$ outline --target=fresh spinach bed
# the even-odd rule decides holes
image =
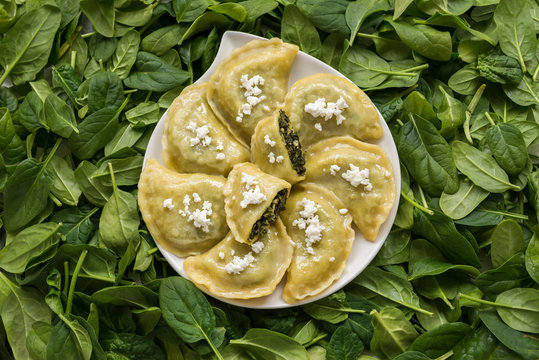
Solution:
[[[537,38],[539,6],[535,0],[333,0],[247,0],[235,3],[206,0],[0,0],[0,165],[0,359],[364,359],[539,359],[539,167],[539,66]],[[373,99],[393,132],[402,162],[402,197],[393,230],[372,265],[342,291],[314,303],[284,310],[254,310],[237,308],[206,297],[188,281],[176,276],[158,251],[138,213],[136,195],[144,151],[156,122],[182,88],[196,80],[212,63],[222,34],[227,28],[269,37],[278,36],[343,72]],[[82,31],[89,21],[95,32]]]

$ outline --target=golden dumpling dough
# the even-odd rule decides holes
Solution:
[[[361,140],[380,138],[383,133],[378,112],[368,96],[353,83],[343,78],[329,74],[314,74],[301,79],[294,83],[286,97],[284,109],[288,116],[293,127],[298,133],[302,145],[306,148],[326,138],[348,135]]]
[[[270,117],[264,119],[258,123],[251,141],[251,160],[263,171],[278,177],[292,184],[296,183],[305,178],[304,156],[302,150],[297,134],[291,127],[288,119],[283,110],[275,113]]]
[[[221,122],[216,118],[207,102],[206,94],[207,90],[207,82],[199,85],[193,85],[186,87],[174,101],[168,111],[162,139],[163,158],[167,167],[183,173],[190,173],[201,172],[216,175],[227,175],[234,164],[247,161],[249,157],[249,150],[237,141]]]
[[[224,188],[226,220],[236,241],[250,244],[256,241],[257,237],[265,232],[269,225],[275,221],[280,213],[284,208],[291,186],[288,182],[263,172],[250,162],[235,165],[229,175]]]
[[[306,151],[306,183],[314,183],[331,191],[344,203],[349,210],[356,224],[366,239],[372,241],[376,240],[380,226],[385,222],[395,202],[396,191],[392,165],[384,150],[376,145],[365,143],[350,137],[336,137],[321,141]]]
[[[198,174],[180,174],[166,168],[153,159],[149,159],[146,163],[141,175],[138,186],[138,202],[144,220],[152,236],[158,244],[168,251],[179,257],[201,253],[210,248],[222,239],[228,231],[224,207],[224,198],[223,191],[226,179],[221,176]]]
[[[280,215],[295,246],[294,255],[287,273],[287,281],[283,291],[283,299],[290,304],[321,293],[342,275],[355,237],[355,233],[351,226],[352,218],[344,205],[334,194],[319,187],[312,185],[304,189],[294,190],[287,201],[287,209]]]
[[[183,267],[190,280],[201,289],[213,295],[229,298],[247,299],[259,297],[271,294],[281,280],[292,259],[293,249],[292,243],[281,221],[277,219],[275,223],[269,227],[268,231],[257,240],[252,246],[235,240],[231,232],[221,242],[205,253],[200,255],[189,257],[184,262]]]
[[[288,88],[288,81],[291,67],[298,50],[296,45],[288,44],[277,38],[269,40],[254,40],[241,47],[234,50],[228,58],[221,63],[209,80],[208,95],[208,101],[211,107],[221,121],[225,123],[239,140],[248,145],[258,122],[271,114],[277,109],[281,108]]]

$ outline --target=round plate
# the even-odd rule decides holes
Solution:
[[[293,304],[286,303],[281,297],[286,275],[273,293],[264,297],[244,300],[238,299],[226,299],[207,294],[224,302],[243,307],[262,309],[270,309],[291,307],[311,302],[327,296],[339,290],[355,278],[374,258],[383,244],[390,230],[397,212],[401,181],[399,161],[397,150],[389,129],[383,117],[379,114],[383,132],[382,138],[372,142],[385,150],[392,164],[395,178],[396,192],[396,201],[386,221],[381,227],[376,241],[372,242],[366,240],[355,226],[356,237],[344,271],[341,277],[322,293],[318,295]],[[195,83],[207,82],[220,63],[227,58],[234,49],[242,46],[252,40],[264,38],[240,32],[227,31],[223,35],[219,50],[211,66]],[[346,77],[325,63],[307,54],[300,51],[294,61],[289,79],[289,88],[298,80],[307,76],[318,73],[327,73],[346,78]],[[161,140],[165,121],[166,112],[160,120],[151,136],[145,156],[145,161],[149,158],[157,159],[163,165]],[[181,276],[188,278],[183,269],[184,258],[180,258],[165,250],[157,244],[158,248],[169,263]]]

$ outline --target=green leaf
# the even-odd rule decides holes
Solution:
[[[527,72],[525,62],[530,60],[535,56],[536,44],[536,35],[530,7],[527,1],[522,2],[515,0],[501,0],[496,8],[493,18],[496,23],[500,46],[502,50],[505,54],[519,60],[523,73]]]
[[[105,156],[111,155],[123,149],[128,148],[132,148],[142,136],[144,133],[145,129],[141,128],[134,128],[131,124],[123,123],[115,135],[105,147],[104,152]]]
[[[525,242],[524,235],[520,226],[515,220],[508,219],[503,221],[495,227],[489,239],[491,243],[491,256],[492,264],[496,269],[516,254],[525,251]]]
[[[306,18],[295,5],[289,5],[285,7],[281,24],[281,37],[283,41],[295,44],[299,46],[300,50],[318,58],[321,58],[321,41],[317,30],[307,17]]]
[[[183,22],[191,22],[197,19],[201,15],[202,15],[210,3],[206,0],[172,0],[173,8],[176,15],[176,19],[178,23]]]
[[[79,0],[80,7],[82,11],[88,18],[91,22],[94,29],[103,36],[110,37],[114,36],[114,27],[115,17],[114,0]]]
[[[334,332],[331,337],[327,350],[327,360],[356,360],[364,349],[364,345],[354,332],[350,332],[347,326],[339,326]]]
[[[445,137],[451,137],[455,135],[457,131],[465,121],[465,107],[463,103],[447,93],[443,87],[439,85],[439,89],[443,95],[441,104],[438,108],[438,112],[437,117],[441,120],[442,126],[441,124],[440,134]]]
[[[148,308],[156,306],[159,303],[158,294],[152,291],[146,287],[141,285],[128,285],[126,286],[122,286],[106,287],[99,290],[92,294],[92,298],[99,302],[119,306],[133,306],[143,308]]]
[[[184,25],[176,24],[157,29],[148,35],[143,39],[141,44],[144,51],[152,53],[158,56],[164,55],[168,51],[178,44],[188,27]],[[227,5],[226,3],[221,5]],[[231,5],[237,5],[236,3]]]
[[[479,72],[471,65],[466,65],[457,71],[449,78],[448,82],[448,86],[454,91],[462,95],[473,95],[482,83]]]
[[[516,85],[504,85],[503,89],[506,95],[514,102],[519,105],[524,106],[534,105],[539,104],[539,82],[533,80],[530,76],[526,74],[522,77],[522,81]]]
[[[370,345],[371,350],[378,355],[383,357],[392,358],[407,350],[418,335],[412,324],[406,319],[404,315],[399,309],[392,307],[385,307],[379,313],[375,310],[371,311],[374,333]]]
[[[69,320],[61,316],[63,321],[59,321],[54,327],[52,331],[49,343],[47,344],[46,355],[46,359],[49,360],[57,359],[58,356],[64,357],[76,360],[90,360],[92,352],[92,345],[90,336],[85,328],[76,320]]]
[[[88,206],[77,207],[64,209],[57,212],[51,217],[51,221],[62,224],[58,232],[63,236],[66,243],[75,245],[88,243],[95,230],[95,226],[90,218],[98,211],[98,208],[92,208]]]
[[[46,207],[49,193],[53,180],[53,176],[46,168],[47,164],[39,162],[32,158],[28,158],[21,162],[16,168],[13,174],[7,180],[4,190],[4,209],[3,216],[5,229],[12,231],[18,229],[29,223],[34,218],[40,214]]]
[[[53,6],[46,5],[30,11],[21,16],[16,23],[5,35],[0,43],[0,64],[3,68],[4,72],[0,78],[0,86],[4,81],[8,74],[11,80],[14,85],[19,85],[34,79],[47,63],[47,60],[52,48],[54,36],[60,25],[61,15],[59,9]]]
[[[495,269],[488,270],[480,274],[476,279],[476,283],[479,288],[485,295],[490,296],[496,295],[502,292],[519,286],[529,280],[529,276],[524,265],[524,255],[519,253],[510,258],[502,265]]]
[[[526,146],[523,135],[517,127],[509,123],[501,123],[491,127],[485,136],[489,148],[498,164],[510,175],[516,175],[524,169],[529,159]]]
[[[539,283],[539,242],[538,238],[537,233],[534,233],[529,243],[525,253],[525,265],[528,272],[531,278],[537,283]]]
[[[265,329],[259,329],[253,328],[248,330],[246,334],[241,339],[232,339],[229,346],[224,351],[223,356],[228,359],[227,353],[236,349],[243,349],[257,359],[288,360],[309,360],[309,356],[303,346],[287,336],[282,334]]]
[[[375,258],[371,263],[371,265],[378,266],[391,265],[403,263],[409,261],[410,243],[411,236],[410,231],[403,229],[393,229],[388,235],[384,243]]]
[[[437,60],[446,61],[450,59],[452,50],[451,33],[439,31],[427,25],[412,25],[405,22],[398,22],[387,19],[388,21],[393,27],[403,42],[414,51],[430,59]]]
[[[88,113],[91,114],[107,107],[115,109],[119,108],[124,100],[123,87],[120,78],[114,72],[101,72],[89,79],[88,98]]]
[[[64,244],[58,249],[58,253],[54,259],[54,263],[61,268],[65,267],[64,262],[68,261],[70,272],[72,273],[82,252],[87,251],[86,257],[79,271],[79,278],[88,278],[96,280],[105,281],[111,283],[115,282],[115,272],[117,261],[117,256],[111,250],[90,245],[78,245]]]
[[[156,56],[146,52],[140,51],[137,55],[135,66],[135,71],[130,74],[124,81],[124,82],[127,87],[143,90],[160,91],[158,92],[166,91],[182,84],[190,78],[189,73],[167,64],[162,60]]]
[[[500,342],[510,349],[517,353],[526,359],[531,359],[539,357],[539,339],[522,333],[509,327],[510,326],[505,325],[495,312],[491,311],[480,311],[479,314],[481,320]]]
[[[97,171],[97,167],[93,164],[87,161],[82,161],[74,172],[77,181],[81,188],[82,192],[88,201],[97,206],[102,207],[106,204],[112,193],[112,187],[105,186],[97,179],[92,177]]]
[[[162,280],[159,291],[159,299],[163,317],[167,323],[174,331],[177,335],[185,341],[191,343],[205,339],[210,343],[211,335],[215,327],[215,317],[210,305],[204,296],[192,283],[185,279],[178,277],[170,277]]]
[[[109,66],[109,70],[117,75],[119,79],[123,79],[127,78],[136,60],[140,41],[140,33],[134,30],[130,30],[123,36],[120,39],[112,57],[112,60]]]
[[[448,352],[463,339],[469,335],[472,331],[472,328],[467,324],[460,322],[454,322],[441,325],[435,329],[431,330],[420,335],[415,339],[409,350],[421,352],[428,356],[428,358],[436,358],[441,356]]]
[[[496,297],[496,310],[503,321],[512,328],[519,331],[534,333],[539,333],[539,290],[528,288],[517,288],[508,290],[500,294]]]
[[[439,195],[444,191],[452,194],[458,190],[458,181],[457,172],[450,147],[445,140],[438,132],[432,123],[419,117],[410,115],[410,120],[402,126],[397,137],[397,147],[402,160],[411,174],[422,187],[427,192],[432,195]]]
[[[452,144],[453,155],[455,160],[456,167],[476,185],[490,192],[499,193],[512,189],[518,189],[518,187],[510,183],[507,174],[496,162],[490,155],[479,150],[468,144],[461,141],[454,141]]]
[[[349,4],[348,0],[337,0],[330,3],[326,1],[314,0],[297,0],[296,4],[303,14],[309,18],[317,28],[328,33],[348,34],[350,30],[346,22],[345,16],[345,12]]]
[[[215,12],[226,15],[240,22],[244,22],[247,15],[247,11],[245,7],[239,4],[235,3],[221,3],[223,4],[213,5],[209,6],[208,9]]]
[[[367,17],[375,13],[389,10],[390,8],[389,3],[385,0],[376,0],[360,1],[356,0],[348,5],[345,14],[345,18],[346,22],[350,29],[351,33],[349,41],[349,45],[353,45],[355,37],[364,21]]]
[[[75,206],[78,204],[79,198],[82,192],[75,178],[75,176],[71,166],[67,161],[57,156],[53,156],[51,160],[47,166],[47,170],[51,173],[53,180],[51,186],[51,193],[59,199],[63,203],[70,206]]]
[[[459,180],[459,189],[454,194],[450,194],[443,192],[440,198],[439,206],[444,213],[446,215],[453,219],[462,219],[473,211],[489,194],[489,192],[477,186],[466,178]]]
[[[342,57],[339,66],[339,70],[342,72],[360,88],[369,88],[377,86],[387,79],[389,73],[391,73],[390,67],[388,63],[373,52],[370,51],[362,47],[357,46],[349,48]]]
[[[65,138],[69,138],[73,132],[78,133],[75,116],[72,110],[64,101],[54,94],[50,94],[45,101],[43,109],[45,119],[49,126],[51,131]]]
[[[352,309],[345,301],[342,301],[335,297],[329,297],[304,305],[302,308],[305,312],[315,319],[328,322],[334,324],[339,323],[347,319],[349,313],[358,312],[365,312]]]

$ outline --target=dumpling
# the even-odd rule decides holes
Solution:
[[[208,95],[208,102],[215,113],[230,129],[232,133],[236,135],[239,140],[248,145],[257,123],[264,118],[272,114],[276,109],[281,108],[288,88],[288,81],[291,67],[298,50],[296,45],[288,44],[277,38],[269,40],[254,40],[239,48],[234,50],[230,56],[221,63],[209,80]]]
[[[272,293],[284,275],[292,259],[293,247],[290,239],[286,232],[283,223],[278,219],[252,246],[235,240],[233,234],[229,233],[224,239],[206,253],[190,257],[185,260],[183,267],[190,280],[203,290],[213,295],[230,298],[248,299],[268,295]]]
[[[224,208],[224,198],[223,191],[226,179],[221,176],[198,174],[180,174],[166,168],[154,159],[149,159],[146,163],[141,175],[138,186],[138,200],[141,213],[153,238],[166,250],[180,257],[204,252],[221,240],[226,234],[228,230]]]
[[[324,140],[311,147],[306,153],[306,183],[315,183],[333,192],[346,205],[356,224],[366,239],[372,241],[376,239],[380,227],[385,221],[395,201],[396,191],[392,165],[385,152],[380,147],[348,137],[337,137]]]
[[[287,209],[280,215],[295,246],[294,255],[287,273],[287,281],[283,291],[283,299],[289,303],[294,303],[307,297],[317,295],[326,289],[342,275],[355,237],[355,233],[351,226],[352,218],[343,203],[330,192],[315,186],[299,190],[293,190],[287,202]]]
[[[288,182],[263,172],[250,162],[235,165],[229,175],[224,188],[226,220],[234,238],[238,241],[250,244],[257,240],[258,236],[265,233],[269,225],[273,223],[284,208],[291,186]]]
[[[263,120],[258,123],[251,141],[251,160],[263,171],[285,180],[291,184],[298,182],[305,178],[305,161],[301,146],[297,134],[290,125],[289,119],[281,109],[279,112],[275,112],[274,115]]]
[[[338,136],[349,135],[360,140],[381,138],[383,132],[377,110],[367,95],[354,84],[343,78],[329,74],[315,74],[299,80],[292,86],[285,99],[284,109],[290,119],[292,126],[298,133],[302,145],[306,148],[323,139]]]
[[[221,122],[216,118],[206,100],[207,82],[199,85],[193,85],[186,87],[174,101],[168,111],[165,124],[162,140],[163,156],[166,166],[179,172],[186,173],[200,172],[217,175],[227,175],[234,164],[249,160],[249,150],[235,139]]]

